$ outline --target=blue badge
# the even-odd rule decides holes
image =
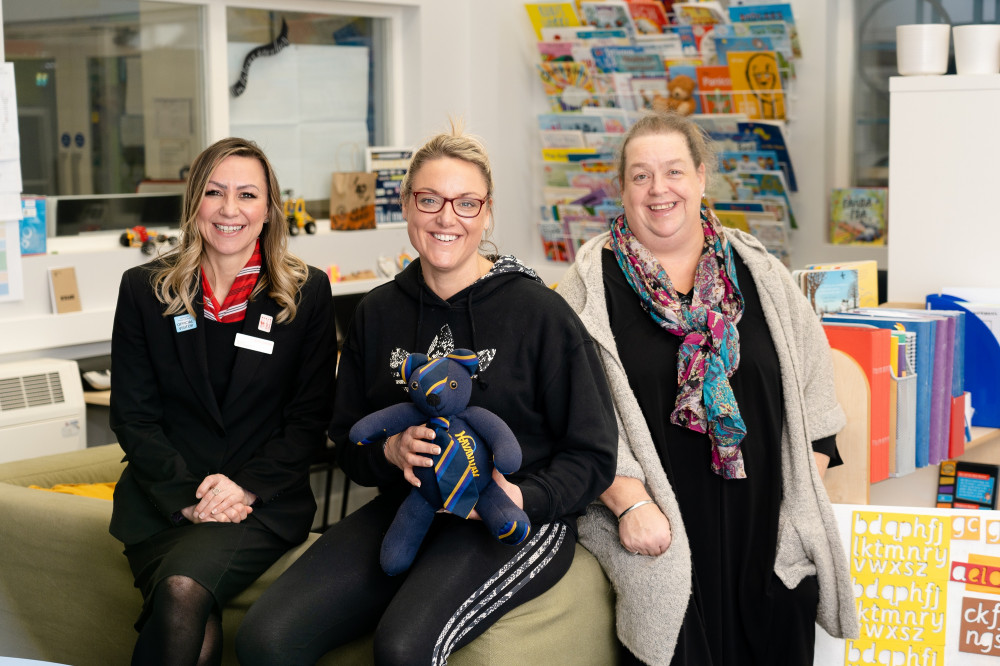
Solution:
[[[184,314],[174,317],[175,329],[178,334],[185,331],[191,330],[196,328],[196,320],[189,314]]]

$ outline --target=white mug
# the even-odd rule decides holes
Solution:
[[[961,75],[970,74],[995,74],[1000,73],[1000,24],[975,24],[953,27],[954,47],[957,73]]]
[[[947,24],[907,24],[896,26],[896,37],[897,67],[900,75],[932,75],[943,74],[947,71],[951,26]]]

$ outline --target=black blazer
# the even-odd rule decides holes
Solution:
[[[219,402],[210,384],[200,289],[193,329],[189,315],[163,316],[165,306],[156,299],[150,281],[156,262],[125,271],[121,283],[112,336],[112,387],[110,423],[129,462],[116,486],[110,532],[126,544],[134,544],[174,525],[172,514],[197,502],[195,491],[206,475],[220,472],[261,499],[253,514],[279,536],[295,544],[306,537],[317,507],[307,478],[309,465],[326,442],[325,431],[331,417],[335,377],[336,341],[331,290],[326,274],[311,266],[293,322],[277,324],[278,305],[266,295],[249,302],[242,333],[274,344],[270,354],[239,347],[225,399]],[[269,333],[260,329],[262,314],[273,318]]]

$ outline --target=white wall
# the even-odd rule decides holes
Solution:
[[[540,147],[535,116],[547,107],[534,66],[536,59],[533,35],[521,0],[400,0],[402,52],[395,61],[402,70],[401,86],[390,114],[400,119],[392,142],[416,146],[431,134],[446,129],[449,117],[464,118],[466,129],[482,137],[490,151],[496,186],[496,241],[501,251],[514,253],[533,266],[543,268],[546,280],[557,279],[564,267],[546,264],[535,229],[541,202]],[[827,191],[834,186],[848,186],[846,166],[850,127],[842,115],[850,103],[847,83],[853,58],[840,43],[851,39],[849,2],[800,0],[792,2],[805,56],[798,63],[797,93],[789,102],[792,117],[788,127],[790,147],[801,189],[792,199],[801,229],[793,234],[792,266],[818,261],[875,258],[885,267],[885,249],[832,246],[825,242]],[[382,242],[382,236],[343,248],[345,270],[357,270],[350,262],[373,265],[377,252],[398,253],[405,236],[395,229]],[[115,267],[82,276],[82,283],[94,285],[81,294],[86,308],[90,289],[98,291],[102,302],[116,292],[121,267]],[[317,10],[327,7],[340,9],[370,5],[393,6],[382,0],[351,3],[315,0]],[[41,260],[26,257],[26,281],[47,280]],[[24,310],[0,303],[0,321],[23,315]],[[5,360],[3,344],[0,339],[0,361]],[[260,5],[260,0],[247,0],[246,5]],[[439,86],[421,85],[433,79]]]

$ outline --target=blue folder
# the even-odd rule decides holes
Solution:
[[[953,295],[927,295],[927,303],[930,308],[965,311],[965,331],[964,390],[970,392],[972,405],[975,410],[972,419],[972,425],[986,427],[1000,427],[1000,344],[991,330],[976,314],[965,307],[965,301]]]

